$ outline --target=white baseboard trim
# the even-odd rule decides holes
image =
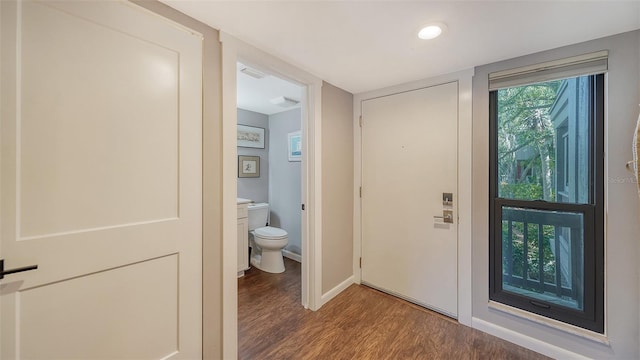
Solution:
[[[287,250],[283,250],[282,252],[284,257],[285,257],[298,262],[301,263],[302,261],[301,255],[297,254]]]
[[[555,359],[591,359],[584,356],[559,347],[522,334],[494,324],[478,318],[474,317],[472,319],[472,327],[476,329],[492,335],[521,346]]]
[[[321,306],[322,306],[328,302],[351,285],[354,283],[354,276],[352,275],[344,281],[338,285],[321,296]]]

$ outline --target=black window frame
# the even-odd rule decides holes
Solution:
[[[604,333],[604,213],[605,206],[604,197],[605,188],[604,164],[604,99],[605,83],[603,74],[590,75],[589,119],[591,123],[590,140],[591,145],[589,159],[590,168],[589,193],[589,202],[585,204],[506,199],[498,196],[498,158],[497,89],[489,92],[489,129],[490,133],[489,146],[489,267],[489,296],[490,300],[602,334]],[[503,290],[502,231],[502,207],[513,207],[536,210],[553,210],[583,213],[584,259],[584,296],[583,311],[573,309],[535,298],[517,294]]]

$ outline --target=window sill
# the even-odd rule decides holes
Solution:
[[[488,304],[489,308],[498,311],[505,313],[540,324],[589,340],[608,346],[610,346],[610,342],[606,335],[596,333],[588,330],[535,314],[507,305],[493,301],[489,301]]]

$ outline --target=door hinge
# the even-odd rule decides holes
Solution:
[[[363,118],[361,115],[359,118],[359,126],[362,127],[363,123]]]
[[[305,209],[305,204],[301,204],[301,207],[304,212]]]
[[[362,187],[359,187],[359,197],[362,198]]]
[[[359,267],[362,268],[362,259],[360,256],[359,261]]]

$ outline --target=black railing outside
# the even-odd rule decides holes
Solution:
[[[503,283],[526,290],[557,297],[561,299],[574,301],[579,309],[583,307],[583,265],[582,246],[583,216],[579,213],[534,210],[509,207],[502,207],[503,263]],[[563,266],[569,270],[563,275]]]

